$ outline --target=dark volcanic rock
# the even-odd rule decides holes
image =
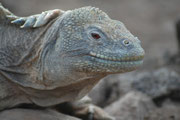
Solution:
[[[25,109],[10,109],[12,110],[7,110],[0,112],[0,120],[80,120],[80,119],[68,116],[69,115],[65,115],[57,112],[53,110],[41,110]]]

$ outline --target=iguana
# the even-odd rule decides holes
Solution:
[[[87,97],[83,98],[101,79],[108,75],[127,72],[134,70],[140,66],[143,62],[143,58],[145,53],[138,38],[132,35],[126,28],[122,22],[110,18],[107,14],[95,7],[84,7],[72,10],[64,11],[57,9],[44,12],[40,14],[34,15],[27,17],[18,17],[0,5],[0,108],[1,110],[14,107],[20,104],[34,104],[38,106],[47,107],[53,106],[61,103],[68,102],[77,107]],[[94,114],[94,119],[112,119],[97,107],[89,103],[86,107],[86,113],[91,112]],[[80,103],[75,101],[82,99]]]

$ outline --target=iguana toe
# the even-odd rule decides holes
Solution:
[[[10,20],[14,20],[18,19],[18,17],[14,15],[7,15],[6,17]]]
[[[47,15],[45,16],[45,20],[49,20],[48,21],[55,18],[61,14],[65,12],[64,11],[57,9],[53,10],[47,11]]]
[[[34,15],[27,17],[19,17],[12,15],[7,15],[7,16],[11,21],[12,19],[11,23],[19,25],[22,25],[19,27],[24,28],[35,28],[40,27],[46,24],[53,19],[58,17],[60,14],[64,13],[64,11],[57,9],[53,10],[51,10],[43,12],[40,14]]]
[[[53,10],[47,11],[41,13],[37,18],[36,22],[33,27],[35,28],[38,27],[42,26],[46,24],[51,20],[59,16],[62,11],[61,11],[57,9]]]
[[[19,18],[17,19],[16,19],[12,21],[11,22],[11,23],[19,25],[23,25],[26,19],[24,18]]]
[[[46,12],[42,12],[37,18],[35,24],[33,25],[34,29],[35,27],[39,27],[47,23],[47,20],[44,19],[47,13]]]
[[[89,105],[88,108],[88,120],[115,120],[115,118],[109,115],[100,108],[96,106],[92,105]]]
[[[80,118],[90,120],[115,120],[115,118],[111,116],[104,111],[102,110],[104,109],[99,108],[99,107],[92,104],[86,104],[88,105],[83,105],[78,107],[77,105],[76,108],[74,112],[75,113],[74,115]]]
[[[29,17],[28,17],[24,24],[20,27],[22,28],[26,28],[31,27],[35,24],[36,20],[36,17],[35,16],[31,16]]]

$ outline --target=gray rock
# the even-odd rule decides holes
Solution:
[[[148,114],[151,110],[156,108],[155,106],[149,97],[143,94],[138,92],[134,92],[132,91],[127,94],[121,99],[118,100],[109,106],[105,108],[105,112],[106,111],[115,117],[116,117],[117,120],[143,120]]]
[[[145,94],[151,97],[157,104],[161,104],[165,99],[169,98],[173,100],[178,101],[180,100],[180,77],[179,73],[172,69],[168,67],[164,67],[156,70],[150,70],[142,72],[133,72],[120,75],[116,75],[107,77],[97,86],[94,89],[90,94],[90,95],[95,103],[103,107],[110,104],[129,92],[129,91],[136,90]]]
[[[7,110],[0,112],[0,120],[81,120],[77,118],[76,118],[66,115],[60,113],[53,110],[41,110],[25,109],[10,109],[12,110]]]
[[[133,88],[139,91],[148,95],[153,99],[158,102],[160,102],[168,98],[172,99],[173,100],[179,101],[180,99],[180,75],[176,72],[175,71],[168,68],[160,68],[160,69],[150,72],[144,72],[140,73],[133,77],[134,80],[132,84],[132,88]]]
[[[176,32],[177,36],[178,48],[178,53],[180,56],[180,18],[176,23]]]
[[[112,115],[118,120],[180,120],[180,104],[178,103],[172,102],[171,100],[167,100],[163,103],[161,107],[156,107],[152,101],[151,98],[142,93],[133,91],[132,91],[128,93],[123,97],[112,104],[105,108],[105,112],[106,111]]]
[[[180,104],[179,104],[169,101],[170,102],[165,102],[162,106],[162,107],[152,110],[145,118],[145,120],[180,120],[180,113],[179,115],[180,111]]]
[[[135,72],[130,72],[132,73],[127,73],[119,75],[111,75],[105,78],[103,79],[105,80],[101,80],[101,82],[95,86],[95,87],[89,94],[89,95],[92,99],[94,104],[96,104],[102,107],[104,107],[112,103],[117,100],[122,96],[126,94],[128,92],[132,90],[131,88],[131,84],[133,80],[133,76],[137,73]]]

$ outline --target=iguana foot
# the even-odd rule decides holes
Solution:
[[[86,120],[115,120],[115,118],[114,118],[109,115],[104,111],[100,108],[92,104],[88,104],[88,105],[81,106],[76,108],[75,113],[74,112],[75,116],[76,116],[80,118],[82,118]]]
[[[34,15],[27,17],[19,17],[12,15],[7,16],[8,18],[12,20],[11,23],[19,25],[22,25],[19,27],[24,28],[36,28],[42,26],[46,24],[51,20],[58,17],[58,16],[64,12],[64,11],[57,9],[53,10],[51,10],[43,12],[40,14]]]
[[[71,113],[71,115],[82,119],[85,120],[114,120],[116,119],[112,117],[107,113],[100,108],[96,106],[91,103],[91,99],[87,96],[85,96],[85,97],[78,101],[69,103],[62,107],[62,106],[58,108],[61,112],[63,112],[64,108],[69,108],[67,109],[71,111],[66,112],[68,111],[64,112],[64,113],[68,114]],[[63,110],[61,110],[62,108]]]

